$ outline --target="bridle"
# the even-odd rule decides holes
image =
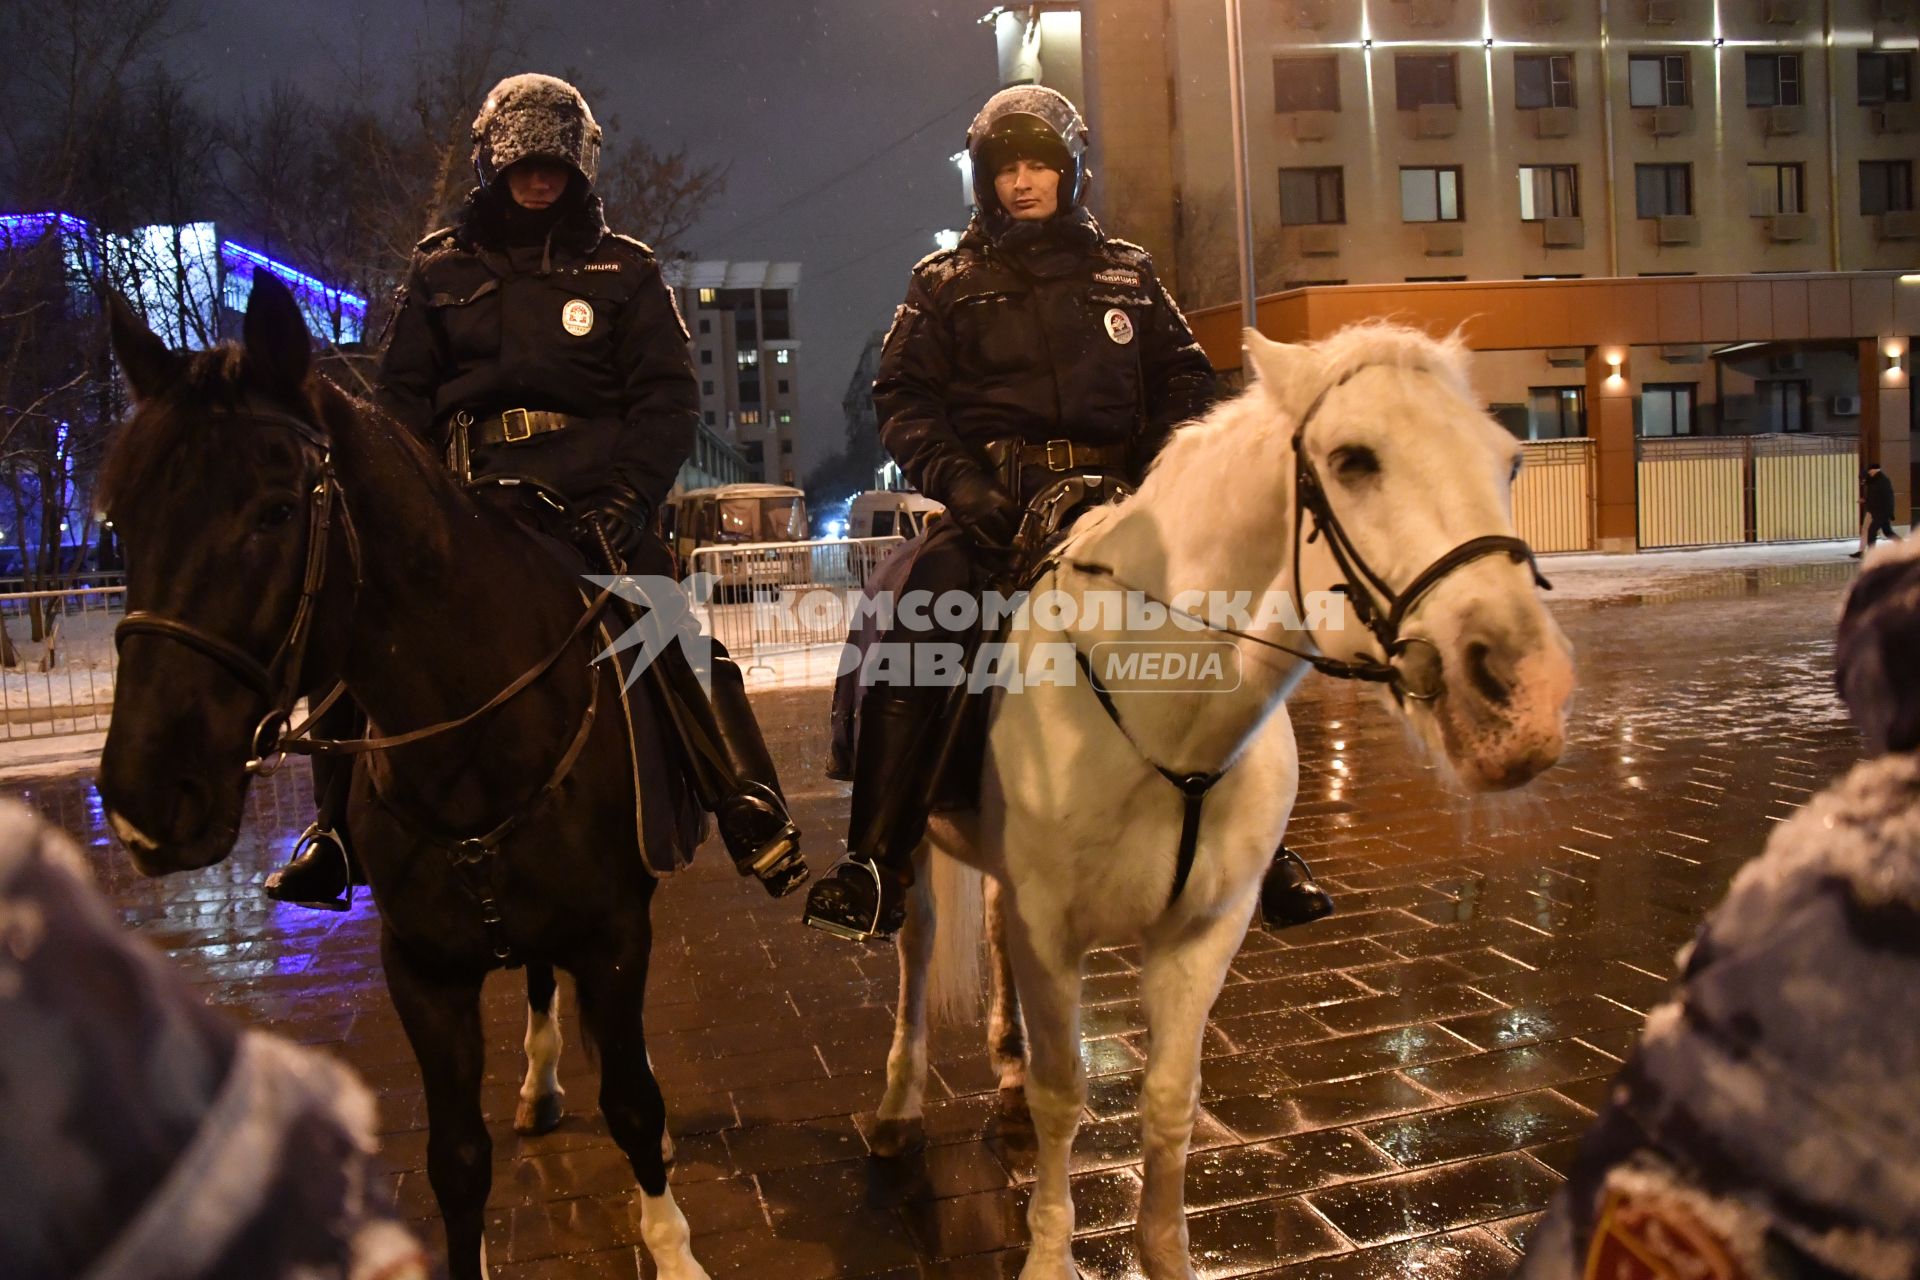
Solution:
[[[301,695],[303,668],[317,614],[318,599],[326,579],[332,525],[337,511],[348,549],[353,597],[357,601],[361,585],[361,559],[358,538],[331,460],[331,443],[316,427],[299,417],[280,411],[249,408],[216,415],[219,420],[279,427],[293,434],[315,477],[307,498],[307,547],[299,597],[291,622],[271,657],[264,663],[241,646],[192,623],[149,610],[130,610],[114,630],[116,651],[133,635],[162,637],[199,652],[259,695],[268,708],[250,738],[247,773],[271,773],[284,757],[293,708]]]
[[[1322,389],[1302,416],[1291,439],[1295,462],[1295,503],[1293,527],[1293,568],[1296,599],[1303,601],[1302,546],[1323,537],[1343,580],[1333,589],[1344,596],[1380,648],[1380,656],[1341,660],[1318,655],[1315,667],[1338,678],[1388,683],[1397,697],[1432,702],[1444,689],[1431,681],[1415,688],[1398,661],[1412,645],[1422,645],[1440,655],[1430,639],[1402,634],[1402,627],[1418,603],[1451,574],[1485,557],[1506,554],[1514,563],[1527,565],[1537,588],[1551,591],[1551,583],[1541,574],[1533,550],[1523,539],[1512,535],[1486,535],[1467,540],[1439,556],[1398,592],[1367,562],[1333,508],[1329,495],[1305,448],[1305,432],[1333,392],[1373,365],[1359,365]],[[1308,516],[1312,516],[1313,532],[1303,537]],[[1439,672],[1438,660],[1427,670]]]
[[[1330,677],[1388,685],[1398,700],[1434,701],[1444,689],[1430,680],[1416,685],[1397,661],[1415,644],[1438,652],[1430,639],[1402,634],[1402,629],[1416,605],[1452,573],[1482,558],[1502,554],[1528,566],[1537,587],[1551,591],[1551,583],[1540,573],[1533,549],[1521,538],[1510,535],[1486,535],[1465,541],[1439,556],[1397,592],[1366,560],[1334,510],[1327,489],[1307,454],[1304,435],[1332,393],[1374,364],[1362,364],[1323,388],[1303,413],[1293,433],[1295,496],[1292,539],[1294,598],[1303,604],[1302,549],[1323,536],[1342,579],[1333,589],[1348,600],[1356,616],[1378,643],[1380,654],[1345,659],[1291,646],[1233,627],[1221,626],[1123,582],[1110,566],[1063,556],[1057,562],[1087,575],[1104,577],[1192,623],[1300,659]],[[1439,671],[1438,661],[1428,670]]]
[[[1427,668],[1428,679],[1416,686],[1399,660],[1415,645],[1424,645],[1439,658],[1437,647],[1425,637],[1402,635],[1402,628],[1418,603],[1452,573],[1483,558],[1499,554],[1528,565],[1537,587],[1550,589],[1527,542],[1514,535],[1487,535],[1467,540],[1441,555],[1398,591],[1367,563],[1333,508],[1329,494],[1305,449],[1305,433],[1332,393],[1371,365],[1360,365],[1321,389],[1299,420],[1293,435],[1295,495],[1292,543],[1295,600],[1304,605],[1301,563],[1303,546],[1324,536],[1342,580],[1333,589],[1343,595],[1380,647],[1380,655],[1342,659],[1288,645],[1238,629],[1218,625],[1123,582],[1110,566],[1060,555],[1052,563],[1105,578],[1202,627],[1293,656],[1336,678],[1387,684],[1398,700],[1434,701],[1444,690],[1440,661]],[[1165,766],[1148,753],[1127,727],[1115,701],[1079,644],[1072,646],[1077,665],[1106,715],[1140,758],[1171,784],[1182,796],[1182,821],[1168,906],[1179,900],[1196,860],[1204,801],[1212,789],[1237,763],[1249,739],[1243,738],[1215,770],[1187,772]],[[1314,529],[1305,530],[1310,515]]]

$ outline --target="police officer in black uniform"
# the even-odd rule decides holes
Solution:
[[[501,502],[538,530],[576,541],[597,571],[674,576],[671,553],[651,529],[653,515],[691,451],[697,430],[697,390],[684,325],[652,252],[638,240],[609,232],[593,187],[602,132],[576,88],[550,75],[508,77],[492,90],[473,125],[473,160],[479,180],[455,226],[429,235],[416,249],[384,357],[379,388],[384,408],[437,449],[486,499]],[[715,645],[709,701],[679,644],[668,644],[646,673],[680,740],[693,789],[712,813],[735,864],[780,897],[806,880],[798,839],[736,665]],[[331,906],[346,889],[347,860],[337,830],[344,799],[344,777],[318,777],[323,813],[298,856],[269,882],[269,894],[283,900]]]
[[[947,515],[924,540],[901,592],[981,591],[1005,568],[1022,515],[1020,500],[1064,474],[1098,472],[1137,479],[1177,424],[1205,412],[1217,392],[1214,372],[1142,248],[1106,236],[1082,204],[1088,187],[1087,130],[1072,102],[1050,88],[1019,85],[991,97],[967,131],[977,213],[958,246],[920,262],[886,340],[874,388],[883,441],[914,487],[947,505]],[[903,919],[913,851],[924,834],[946,690],[874,684],[861,699],[847,859],[814,886],[807,903],[806,922],[841,937],[862,939],[892,935]],[[1326,913],[1302,863],[1283,851],[1270,878],[1284,923]],[[954,643],[966,639],[935,628],[890,632],[886,640]]]

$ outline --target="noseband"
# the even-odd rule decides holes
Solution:
[[[1293,567],[1296,597],[1305,605],[1301,577],[1302,547],[1323,537],[1342,578],[1334,590],[1346,598],[1355,614],[1379,644],[1381,656],[1342,660],[1315,655],[1315,667],[1331,676],[1388,684],[1397,697],[1431,702],[1443,692],[1439,661],[1426,668],[1417,686],[1399,660],[1416,644],[1439,654],[1431,639],[1402,635],[1402,627],[1417,604],[1453,572],[1487,556],[1505,555],[1517,564],[1527,564],[1537,587],[1550,591],[1551,585],[1540,572],[1531,546],[1515,535],[1487,535],[1467,540],[1440,555],[1398,592],[1369,565],[1333,509],[1329,494],[1303,444],[1306,431],[1332,393],[1372,365],[1361,365],[1321,390],[1301,417],[1291,440],[1295,459],[1295,504],[1293,538]],[[1314,526],[1310,534],[1304,530],[1309,516]]]
[[[336,505],[345,531],[356,595],[360,577],[359,546],[331,460],[331,444],[313,425],[288,413],[249,409],[218,415],[222,420],[273,426],[293,432],[303,454],[317,462],[317,477],[308,495],[307,551],[300,594],[290,626],[270,658],[264,663],[237,644],[186,621],[147,610],[129,611],[114,630],[116,650],[131,636],[147,635],[169,639],[202,654],[260,696],[268,708],[251,737],[248,773],[270,773],[285,756],[281,746],[290,726],[292,709],[299,697],[303,664],[316,617],[317,600],[325,580],[331,529]]]

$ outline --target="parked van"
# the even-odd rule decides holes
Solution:
[[[804,495],[799,488],[763,483],[744,483],[687,491],[669,497],[660,514],[660,528],[683,573],[690,571],[692,553],[701,547],[803,542],[809,538],[809,527]],[[781,584],[806,563],[806,557],[771,547],[726,555],[718,561],[723,597]]]
[[[943,505],[914,491],[877,490],[865,492],[855,497],[849,508],[847,537],[854,538],[891,536],[912,537],[923,531],[944,509]]]

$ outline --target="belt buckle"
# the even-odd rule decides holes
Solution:
[[[1071,470],[1073,466],[1073,442],[1065,439],[1056,439],[1045,442],[1045,465],[1049,471],[1060,472]],[[1056,445],[1064,451],[1065,462],[1058,462],[1055,455]]]
[[[528,411],[523,408],[513,408],[502,413],[503,439],[509,443],[527,440],[533,435]],[[519,425],[518,432],[515,429],[516,418]]]

